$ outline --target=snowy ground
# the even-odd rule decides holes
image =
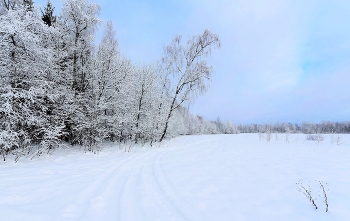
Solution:
[[[134,147],[131,153],[125,153],[117,148],[105,148],[98,156],[90,153],[85,154],[78,150],[58,151],[51,156],[45,156],[34,160],[22,159],[16,164],[12,161],[0,162],[0,221],[24,220],[44,221],[53,220],[79,220],[83,221],[96,220],[110,221],[145,220],[153,221],[158,220],[222,221],[229,220],[294,220],[350,220],[350,135],[341,135],[341,145],[331,144],[330,135],[325,135],[325,140],[319,144],[305,140],[305,135],[290,135],[288,144],[285,140],[285,135],[272,136],[271,142],[259,141],[259,134],[184,136],[165,142],[160,148]],[[303,194],[297,191],[299,180],[303,180],[306,188],[309,182],[319,208],[316,210]],[[319,186],[314,180],[328,182],[329,213],[326,213]]]

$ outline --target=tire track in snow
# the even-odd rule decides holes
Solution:
[[[166,200],[166,196],[159,188],[154,179],[153,168],[154,162],[157,158],[165,149],[157,149],[152,151],[144,157],[142,159],[141,163],[134,167],[134,170],[125,182],[124,186],[121,190],[121,196],[119,200],[120,215],[119,220],[124,221],[128,220],[133,221],[143,221],[148,220],[152,221],[159,220],[184,220],[183,216],[180,216],[178,210]]]
[[[91,184],[80,193],[79,192],[78,196],[76,200],[66,206],[63,210],[60,217],[54,220],[60,221],[77,220],[94,220],[94,218],[99,219],[98,217],[86,217],[90,213],[88,209],[101,210],[100,212],[104,212],[104,209],[108,206],[105,201],[105,196],[111,195],[108,192],[103,190],[111,190],[114,186],[118,187],[116,183],[118,182],[123,183],[123,180],[119,180],[120,176],[117,176],[122,172],[127,170],[128,165],[138,159],[143,157],[144,153],[136,157],[133,155],[131,155],[122,160],[117,162],[112,167],[108,169],[102,174]],[[134,160],[131,158],[136,158]]]
[[[127,220],[144,220],[148,217],[153,221],[156,216],[160,220],[198,220],[209,220],[201,214],[198,210],[180,197],[174,186],[161,168],[164,162],[159,160],[167,151],[178,151],[178,148],[170,147],[165,149],[154,149],[137,155],[133,154],[118,162],[103,173],[91,184],[80,193],[75,201],[66,206],[56,221],[71,220],[118,220],[122,221]],[[191,142],[180,146],[186,153],[186,147],[208,142],[213,139],[207,139],[203,141]],[[144,208],[149,208],[146,212]]]
[[[181,200],[178,200],[178,203],[174,203],[173,200],[174,191],[169,189],[174,187],[172,185],[164,186],[158,181],[155,167],[162,165],[157,163],[162,155],[170,149],[156,149],[141,159],[141,163],[136,165],[133,169],[133,171],[128,171],[130,174],[125,181],[125,185],[121,189],[121,196],[119,200],[118,208],[120,208],[119,219],[121,221],[139,221],[137,220],[143,221],[147,220],[151,221],[160,220],[172,220],[176,221],[181,220],[194,220],[193,219],[208,220],[199,214],[193,214],[189,211],[195,209],[190,206],[185,204],[185,209],[181,207]]]
[[[167,153],[164,152],[158,156],[154,162],[158,159],[158,164],[153,163],[153,175],[155,182],[158,186],[161,191],[166,198],[168,203],[172,205],[178,212],[183,218],[183,220],[199,220],[204,221],[209,220],[205,215],[201,213],[198,209],[181,197],[181,194],[177,190],[177,189],[167,176],[163,168],[163,156]]]
[[[157,162],[164,153],[170,151],[178,151],[178,149],[170,148],[164,149],[156,149],[148,153],[143,157],[136,160],[132,159],[134,165],[129,167],[131,169],[125,172],[129,173],[124,175],[126,178],[123,186],[120,190],[121,195],[120,195],[118,204],[119,216],[119,221],[132,220],[148,220],[152,221],[157,220],[188,220],[199,219],[204,221],[209,220],[198,212],[192,212],[197,210],[189,204],[184,208],[181,207],[181,198],[176,198],[178,203],[173,203],[174,195],[176,195],[176,190],[170,189],[175,187],[172,185],[168,185],[164,186],[158,181],[156,176],[159,175],[163,176],[166,174],[162,173],[156,174],[155,166],[163,166]],[[194,142],[197,144],[205,143],[213,139],[209,139],[207,140]],[[193,142],[184,145],[186,146],[193,145]],[[184,146],[180,145],[182,149]],[[170,199],[169,196],[173,196]]]
[[[132,186],[132,181],[137,178],[140,170],[139,168],[140,162],[143,162],[145,158],[147,158],[155,152],[150,150],[148,152],[136,155],[136,156],[132,154],[132,156],[120,163],[122,166],[116,169],[114,173],[108,181],[104,183],[96,193],[91,199],[89,204],[86,208],[86,210],[81,219],[82,221],[89,220],[122,220],[121,215],[126,211],[122,208],[125,202],[121,201],[123,195],[130,186]],[[133,212],[139,208],[134,205],[131,211]],[[138,214],[142,213],[142,211],[139,211]],[[136,190],[132,189],[134,192]]]
[[[154,168],[155,163],[161,153],[162,154],[164,151],[164,149],[160,149],[158,152],[149,159],[144,168],[142,175],[142,182],[144,185],[144,191],[148,193],[148,197],[145,197],[143,206],[146,207],[146,206],[151,210],[148,210],[149,215],[147,220],[175,220],[173,221],[182,220],[186,220],[184,216],[181,213],[176,206],[169,201],[166,194],[162,189],[155,179]],[[148,205],[145,206],[146,202]]]
[[[141,203],[143,193],[144,189],[142,187],[143,184],[142,179],[142,174],[144,174],[144,168],[148,161],[156,154],[157,150],[152,150],[147,153],[141,158],[134,160],[135,163],[125,175],[126,177],[123,187],[119,189],[118,206],[119,210],[118,217],[120,221],[129,220],[143,220],[146,215],[145,211]]]
[[[142,159],[141,165],[139,164],[137,170],[135,167],[134,176],[129,176],[129,179],[125,181],[126,185],[123,187],[122,194],[119,205],[120,211],[120,221],[131,220],[148,220],[152,221],[157,220],[172,220],[176,221],[181,220],[198,220],[205,221],[209,219],[194,207],[181,198],[174,185],[170,182],[165,173],[162,169],[164,162],[160,161],[165,153],[176,151],[180,149],[168,148],[166,149],[158,149],[154,150]],[[194,142],[197,144],[205,143],[212,139]],[[180,147],[187,153],[187,148]],[[201,152],[197,155],[201,155],[206,154]],[[184,146],[194,145],[190,143]]]

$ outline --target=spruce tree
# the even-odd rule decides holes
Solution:
[[[48,0],[46,7],[45,7],[43,12],[41,9],[42,15],[42,19],[46,25],[51,26],[56,22],[56,16],[53,15],[53,14],[55,7],[53,7],[50,1],[51,0]]]

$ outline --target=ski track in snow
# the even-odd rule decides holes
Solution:
[[[192,206],[188,203],[184,205],[184,200],[180,198],[176,188],[167,177],[165,173],[161,168],[163,167],[162,156],[169,150],[163,149],[157,149],[157,150],[145,152],[135,157],[130,156],[118,162],[110,168],[102,173],[96,180],[80,193],[76,200],[65,207],[56,221],[81,220],[158,220],[162,220],[167,217],[171,220],[190,220],[199,219],[203,221],[210,220],[204,216]],[[152,210],[160,214],[154,214],[148,218],[143,208],[152,201]],[[191,143],[183,146],[196,145],[210,141],[212,139],[208,139]],[[140,202],[144,193],[148,193],[144,202]]]
[[[163,221],[256,220],[345,220],[350,217],[347,206],[350,202],[348,171],[350,167],[349,159],[350,153],[348,144],[340,146],[323,143],[304,142],[302,135],[296,135],[295,142],[269,142],[259,141],[256,134],[249,135],[187,136],[167,141],[159,148],[143,148],[135,146],[132,153],[125,153],[115,148],[104,149],[99,156],[75,152],[64,155],[48,156],[33,160],[23,160],[18,163],[8,162],[0,166],[0,208],[1,220],[10,221],[34,220],[39,221],[95,221],[99,220],[114,221]],[[312,206],[296,188],[295,183],[300,179],[305,179],[305,183],[318,179],[330,183],[329,202],[331,211],[325,214],[321,200],[317,201],[320,208],[316,213]],[[317,193],[317,186],[313,185],[313,190]]]

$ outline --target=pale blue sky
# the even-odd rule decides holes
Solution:
[[[218,34],[222,41],[222,48],[213,52],[210,62],[215,68],[210,90],[190,107],[192,112],[202,115],[212,121],[218,116],[225,120],[230,119],[237,123],[285,122],[320,121],[325,120],[350,121],[350,1],[346,0],[206,0],[122,0],[118,1],[106,0],[96,0],[102,7],[100,18],[104,21],[113,20],[121,51],[137,63],[153,62],[161,57],[163,46],[169,44],[176,34],[187,36],[199,33],[206,28]],[[45,5],[46,0],[37,0],[37,5]],[[58,10],[61,2],[52,0]]]

